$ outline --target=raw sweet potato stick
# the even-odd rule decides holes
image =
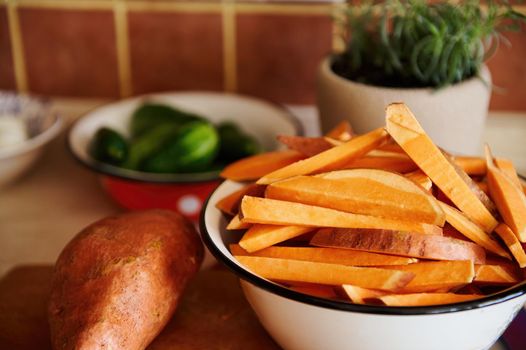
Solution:
[[[526,197],[520,188],[515,184],[511,178],[494,165],[493,158],[489,148],[486,144],[487,178],[488,188],[492,198],[495,202],[500,213],[504,221],[516,235],[522,243],[526,242]]]
[[[295,176],[324,172],[339,168],[348,163],[353,159],[360,157],[384,142],[387,138],[387,134],[383,128],[380,128],[363,135],[353,138],[349,141],[341,145],[329,149],[323,152],[306,159],[298,161],[265,175],[256,182],[259,184],[268,184]]]
[[[238,261],[244,266],[261,277],[273,280],[306,282],[333,285],[352,284],[368,288],[396,291],[403,287],[413,279],[414,273],[377,268],[348,266],[342,265],[284,259],[260,257],[244,256],[235,256]]]
[[[289,150],[277,151],[263,153],[239,160],[225,167],[220,174],[221,177],[235,181],[252,181],[258,179],[266,174],[305,158],[305,156],[298,152]]]
[[[395,103],[388,106],[386,110],[386,128],[389,133],[411,158],[431,179],[448,197],[453,203],[471,219],[478,223],[485,231],[489,233],[499,224],[489,211],[458,174],[456,169],[451,165],[439,148],[435,146],[429,137],[422,128],[412,113],[406,105],[402,103]]]
[[[240,215],[241,221],[245,223],[279,225],[305,226],[316,227],[369,228],[384,229],[403,230],[422,233],[435,233],[438,227],[410,221],[405,221],[375,217],[366,215],[348,213],[332,209],[309,205],[265,198],[260,198],[245,196],[242,201]]]

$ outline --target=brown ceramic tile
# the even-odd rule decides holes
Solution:
[[[5,6],[0,6],[0,89],[9,89],[13,90],[16,86],[15,81],[13,65],[13,61],[9,31],[7,20],[7,14]]]
[[[113,97],[118,96],[118,74],[115,41],[115,34],[112,11],[106,10],[77,10],[20,8],[19,13],[25,53],[29,89],[33,92],[43,94],[73,96],[94,96]]]
[[[223,74],[222,29],[221,17],[220,13],[189,13],[167,12],[129,12],[129,31],[133,90],[134,94],[168,90],[189,90],[193,89],[212,90],[223,90]]]
[[[237,18],[237,51],[238,87],[241,93],[256,95],[277,102],[306,104],[315,102],[315,78],[318,65],[321,59],[330,52],[332,37],[332,22],[329,16],[315,15],[281,15],[259,14],[240,14]]]
[[[494,92],[491,100],[490,109],[497,110],[526,111],[526,27],[525,31],[521,33],[506,34],[512,45],[510,48],[505,45],[501,45],[499,50],[495,56],[489,60],[488,64],[492,73],[493,84],[505,91],[499,92]]]

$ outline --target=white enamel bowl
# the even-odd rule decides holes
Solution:
[[[242,288],[247,299],[257,315],[261,323],[280,346],[288,350],[340,350],[344,349],[367,350],[481,350],[490,348],[511,322],[526,301],[526,284],[522,284],[479,300],[439,306],[419,307],[394,307],[359,305],[314,297],[293,291],[253,274],[237,262],[229,252],[228,245],[237,241],[240,237],[225,230],[226,220],[215,206],[218,200],[243,185],[226,180],[213,192],[205,206],[201,218],[201,233],[208,248],[214,255],[240,278]]]
[[[41,155],[44,150],[44,146],[58,135],[62,127],[62,121],[60,117],[50,112],[49,106],[44,100],[14,93],[0,91],[0,115],[9,115],[23,119],[28,131],[29,137],[26,141],[6,149],[0,149],[0,188],[12,182],[28,171]]]

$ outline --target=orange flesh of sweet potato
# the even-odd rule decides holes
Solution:
[[[510,251],[521,268],[526,268],[526,254],[520,242],[517,237],[509,227],[502,223],[494,230],[500,237],[504,242]]]
[[[235,215],[238,213],[241,200],[244,195],[247,195],[259,197],[263,196],[266,187],[254,184],[250,184],[226,196],[220,200],[216,204],[216,208],[226,214],[231,215]]]
[[[424,173],[420,170],[417,170],[412,172],[404,174],[405,177],[418,184],[419,185],[424,189],[429,192],[431,191],[432,187],[432,182],[430,178]]]
[[[508,176],[511,181],[518,187],[522,190],[522,186],[521,181],[517,174],[516,170],[513,164],[510,160],[497,158],[496,160],[495,158],[495,164],[504,174]]]
[[[485,252],[483,248],[473,243],[442,236],[434,235],[423,235],[418,233],[386,230],[356,229],[322,229],[317,232],[311,240],[311,244],[315,246],[350,249],[421,258],[437,260],[469,260],[482,265],[485,261]]]
[[[417,167],[414,162],[410,159],[402,158],[398,157],[382,156],[371,156],[367,155],[356,159],[352,161],[343,167],[345,169],[355,169],[360,168],[375,169],[379,169],[402,173],[413,171],[417,169]]]
[[[306,226],[315,227],[335,227],[378,228],[398,230],[402,230],[425,233],[431,231],[436,231],[437,227],[415,222],[403,221],[349,213],[327,208],[265,198],[259,198],[246,196],[242,199],[240,214],[241,220],[246,223],[278,225]]]
[[[239,214],[236,214],[227,225],[226,228],[228,230],[237,230],[246,229],[250,227],[251,226],[250,223],[241,222]]]
[[[423,171],[428,175],[431,179],[453,203],[471,219],[478,223],[487,232],[491,232],[498,224],[496,220],[490,212],[473,192],[466,182],[460,177],[457,171],[449,162],[439,148],[436,147],[417,121],[409,109],[402,103],[388,105],[386,112],[386,128],[389,133],[419,167]]]
[[[405,294],[387,295],[378,297],[386,306],[419,306],[440,305],[468,301],[477,299],[483,297],[482,295],[472,294],[437,293],[415,293],[411,294]]]
[[[334,147],[307,159],[301,160],[284,167],[265,175],[256,182],[259,184],[268,184],[277,181],[300,175],[305,175],[338,169],[352,160],[361,156],[373,149],[385,141],[387,134],[382,127],[366,134],[353,138],[349,141],[339,146]]]
[[[454,208],[440,201],[440,204],[446,215],[447,222],[469,239],[483,247],[489,251],[505,258],[510,259],[510,255],[500,246],[498,242],[494,240],[476,224],[474,223],[461,212]]]
[[[310,284],[308,285],[305,284],[301,285],[292,285],[288,288],[297,292],[306,294],[318,297],[332,299],[337,298],[337,295],[332,286],[323,285],[317,284]]]
[[[348,285],[342,285],[343,290],[352,302],[358,304],[366,304],[366,299],[370,299],[377,298],[383,296],[387,294],[387,292],[378,290],[364,288],[352,285],[346,284]]]
[[[300,176],[277,182],[267,186],[265,196],[269,198],[320,206],[352,213],[376,216],[380,217],[420,222],[438,225],[444,225],[445,216],[436,199],[415,183],[401,175],[381,170],[367,169],[354,169],[321,174],[317,176]]]
[[[254,252],[269,247],[273,245],[287,240],[304,234],[312,230],[312,227],[298,226],[280,226],[272,225],[254,224],[247,230],[239,242],[239,245],[248,252]]]
[[[486,164],[484,159],[479,157],[454,156],[453,158],[456,164],[463,169],[463,171],[469,175],[477,175],[482,176],[486,174]]]
[[[463,181],[467,184],[471,191],[475,195],[491,214],[494,217],[498,215],[496,206],[493,202],[484,191],[482,191],[478,185],[458,166],[450,155],[446,151],[441,151],[446,159],[455,170],[458,175],[461,179]]]
[[[408,272],[376,268],[347,266],[341,265],[285,259],[247,256],[234,256],[244,266],[261,277],[273,280],[305,282],[332,285],[352,284],[367,288],[396,291],[405,286],[415,275]]]
[[[285,145],[290,149],[298,152],[308,157],[312,156],[327,150],[333,147],[333,145],[323,137],[308,137],[296,136],[278,135],[277,137],[278,141]]]
[[[493,199],[497,205],[498,210],[507,226],[515,233],[521,242],[526,242],[526,198],[521,189],[514,184],[513,180],[494,165],[489,147],[486,146],[487,170],[487,179],[489,191]]]
[[[352,138],[353,134],[353,132],[352,127],[348,121],[342,121],[327,133],[326,132],[325,136],[330,138],[335,139],[342,141],[348,141]]]
[[[403,271],[415,273],[415,278],[408,283],[402,290],[405,293],[427,292],[461,287],[472,282],[475,276],[474,265],[472,261],[466,260],[461,261],[444,261],[422,262],[414,264],[398,266],[386,266],[385,268]]]
[[[399,265],[403,265],[417,262],[418,260],[414,258],[403,257],[344,249],[309,247],[269,247],[253,253],[248,252],[238,245],[230,244],[230,250],[233,255],[246,255],[273,258],[277,258],[309,261],[335,264],[353,266],[376,266]]]
[[[496,265],[489,265],[475,265],[475,275],[474,282],[486,284],[506,284],[504,285],[514,284],[520,282],[519,276],[511,271],[502,266]]]
[[[225,167],[220,174],[221,177],[235,181],[252,181],[283,167],[305,158],[305,156],[295,151],[288,150],[284,151],[268,152],[241,159]]]

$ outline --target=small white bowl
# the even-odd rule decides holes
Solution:
[[[526,301],[526,284],[523,283],[495,294],[473,301],[438,306],[416,307],[395,307],[360,305],[320,298],[296,292],[254,274],[238,263],[228,250],[229,243],[237,243],[239,236],[225,230],[227,222],[219,210],[214,207],[217,201],[243,185],[230,181],[224,181],[211,195],[204,207],[200,221],[202,238],[213,255],[239,276],[244,294],[257,315],[261,323],[280,346],[288,350],[337,350],[348,349],[371,350],[445,350],[479,350],[488,349],[500,336],[519,311]]]
[[[44,100],[14,93],[0,91],[0,115],[8,114],[24,120],[24,123],[28,129],[29,139],[17,145],[4,149],[0,149],[0,187],[1,187],[13,181],[27,171],[36,161],[43,151],[46,144],[58,135],[62,127],[62,121],[60,117],[51,113],[49,104]]]

